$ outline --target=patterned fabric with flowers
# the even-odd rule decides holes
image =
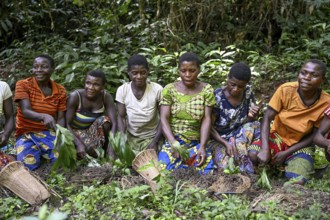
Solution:
[[[197,152],[200,148],[200,129],[202,120],[204,116],[204,110],[205,106],[213,106],[215,103],[213,88],[207,83],[200,93],[190,95],[186,95],[177,91],[174,84],[169,84],[162,90],[163,97],[159,105],[171,105],[171,114],[169,122],[173,133],[177,141],[185,148],[189,151],[189,158],[186,162],[179,158],[173,157],[171,145],[166,140],[159,153],[158,158],[164,169],[173,170],[180,168],[186,168],[189,166],[194,166],[202,174],[213,172],[215,168],[212,158],[211,152],[208,146],[206,146],[206,162],[200,167],[197,166],[198,162],[195,160]]]
[[[211,85],[207,84],[200,93],[195,94],[191,95],[186,95],[178,92],[173,83],[171,83],[164,88],[162,94],[163,96],[160,105],[171,105],[171,112],[170,123],[172,131],[175,135],[179,134],[185,138],[191,140],[200,140],[200,128],[202,119],[204,115],[204,110],[205,106],[214,106],[215,102],[213,91],[214,91]]]
[[[213,112],[216,117],[216,120],[214,126],[217,131],[221,136],[225,138],[225,137],[236,136],[239,131],[237,129],[247,122],[247,119],[250,106],[255,103],[255,99],[250,85],[247,85],[243,99],[241,103],[237,107],[232,106],[226,97],[224,93],[224,87],[215,90],[215,95],[216,103],[213,109]]]

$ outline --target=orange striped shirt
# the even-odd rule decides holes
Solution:
[[[58,111],[66,111],[66,90],[62,85],[58,84],[51,80],[52,90],[52,95],[45,97],[43,93],[39,87],[34,77],[31,77],[23,80],[19,80],[16,84],[15,95],[14,101],[17,102],[24,99],[29,99],[31,106],[32,110],[39,113],[43,113],[48,114],[52,116],[56,119]],[[42,122],[38,121],[33,121],[29,119],[25,118],[19,105],[16,118],[16,137],[26,133],[43,131],[48,130]]]

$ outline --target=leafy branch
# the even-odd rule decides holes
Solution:
[[[118,132],[114,135],[110,132],[109,138],[109,142],[111,145],[115,153],[115,154],[119,159],[123,165],[127,167],[131,167],[132,165],[132,161],[134,160],[135,156],[135,154],[132,149],[130,145],[127,141],[127,135],[120,132]]]
[[[63,127],[58,124],[56,124],[57,129],[56,130],[56,137],[54,142],[54,146],[53,153],[55,154],[59,154],[59,156],[55,162],[52,168],[53,172],[54,171],[61,167],[64,169],[73,169],[76,165],[77,158],[73,135],[72,135],[70,131]]]

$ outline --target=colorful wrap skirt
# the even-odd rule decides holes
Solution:
[[[315,149],[314,145],[309,147],[306,147],[295,152],[291,155],[287,157],[284,163],[284,167],[283,165],[276,168],[285,172],[285,176],[290,179],[294,178],[296,179],[301,178],[305,183],[309,179],[314,172],[314,168],[313,159]],[[276,132],[272,132],[269,136],[269,145],[271,157],[271,165],[274,161],[273,156],[279,152],[287,150],[289,146],[283,142],[281,138]],[[259,152],[261,149],[261,140],[252,143],[248,150],[254,152]]]
[[[31,170],[34,170],[40,166],[41,158],[42,157],[54,164],[58,156],[53,153],[54,144],[55,136],[55,131],[43,131],[41,132],[33,132],[19,136],[16,141],[16,145],[15,146],[17,154],[17,160],[23,162],[25,166]]]
[[[238,155],[234,157],[235,164],[239,167],[241,172],[254,173],[253,165],[247,154],[248,148],[253,141],[260,139],[260,124],[259,121],[249,122],[236,129],[233,136],[225,138],[231,146],[235,146],[238,153]],[[219,171],[221,171],[227,168],[230,156],[226,152],[226,147],[214,140],[210,140],[208,144],[212,151],[213,159],[217,166]]]
[[[176,140],[180,143],[180,145],[188,149],[190,158],[186,161],[184,161],[180,158],[177,158],[173,157],[170,143],[166,140],[162,146],[161,150],[158,155],[158,159],[160,163],[161,168],[169,170],[174,170],[180,168],[188,168],[189,166],[193,166],[198,170],[200,174],[206,174],[212,172],[216,168],[214,163],[212,159],[211,150],[206,145],[206,159],[203,165],[199,166],[200,167],[197,166],[198,162],[193,158],[195,158],[200,147],[200,143],[199,140],[188,140],[179,135],[175,136]]]
[[[92,152],[94,152],[90,154],[95,155],[96,151],[99,147],[104,149],[104,145],[106,141],[105,138],[105,133],[103,127],[104,123],[109,122],[110,124],[110,118],[107,116],[101,116],[96,119],[89,128],[85,129],[72,129],[76,136],[83,142],[86,147],[86,149],[85,149],[87,153]]]

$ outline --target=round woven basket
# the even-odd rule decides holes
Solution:
[[[22,162],[15,161],[10,163],[1,170],[0,175],[0,185],[6,187],[21,198],[27,202],[32,205],[36,205],[40,204],[45,200],[50,197],[50,193],[37,177],[33,176],[24,166]]]
[[[151,188],[153,192],[155,192],[157,187],[156,183],[153,179],[159,175],[158,164],[158,159],[156,151],[152,149],[148,149],[139,153],[135,158],[132,163],[133,168],[147,181]]]

